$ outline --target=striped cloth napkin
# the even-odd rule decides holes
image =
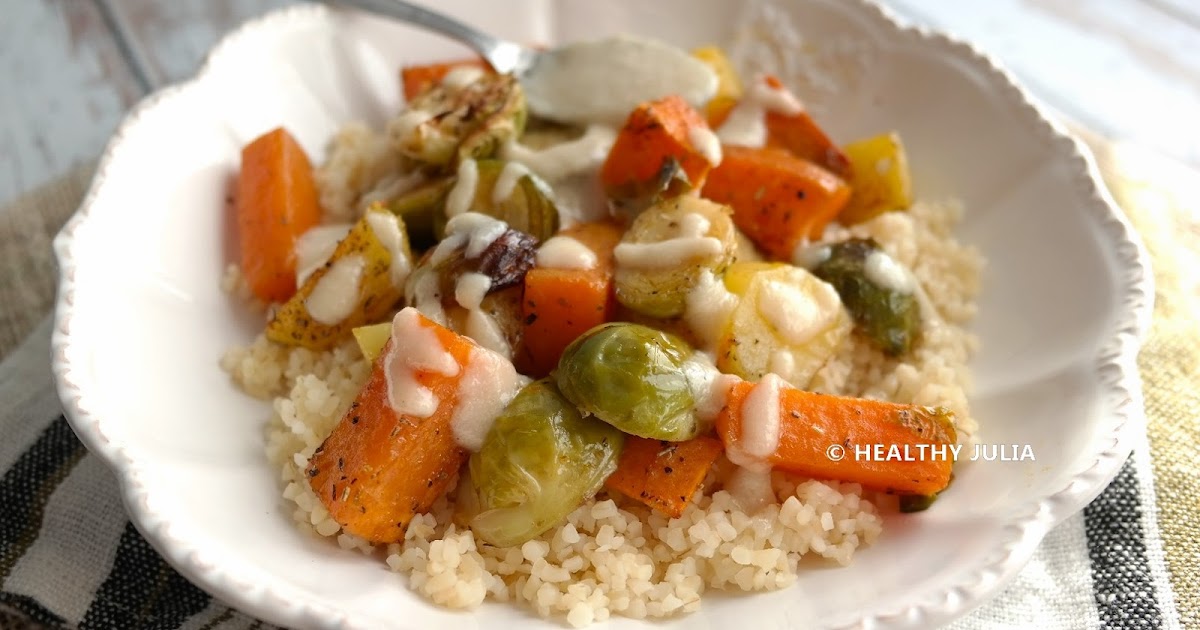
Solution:
[[[159,628],[198,629],[264,627],[263,623],[217,601],[172,570],[139,534],[124,513],[114,475],[78,442],[62,414],[49,369],[49,320],[55,272],[49,240],[80,200],[91,171],[82,169],[0,211],[0,357],[0,437],[0,627]],[[1154,196],[1159,189],[1149,185],[1104,143],[1095,147],[1110,177],[1110,185],[1146,236],[1157,264],[1159,312],[1142,360],[1148,414],[1151,420],[1150,440],[1142,439],[1112,485],[1093,503],[1052,531],[1025,568],[1001,595],[950,626],[954,628],[1175,628],[1200,624],[1200,531],[1200,493],[1196,419],[1200,401],[1189,380],[1200,362],[1200,341],[1193,325],[1185,325],[1199,293],[1171,271],[1200,254],[1200,223]]]

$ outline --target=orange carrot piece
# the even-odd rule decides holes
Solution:
[[[491,73],[491,67],[481,58],[477,57],[468,59],[412,66],[406,66],[401,69],[401,77],[406,101],[410,101],[416,96],[438,83],[453,69],[464,66],[477,67]]]
[[[769,111],[766,116],[767,138],[767,147],[786,149],[796,156],[814,163],[845,179],[851,176],[852,168],[849,159],[812,118],[806,110],[794,115],[788,115]],[[764,79],[773,88],[782,89],[784,85],[774,76],[768,76]]]
[[[259,137],[243,148],[241,155],[241,167],[236,187],[236,214],[240,241],[242,272],[255,295],[265,301],[283,302],[296,291],[296,264],[294,246],[299,236],[319,222],[320,208],[311,164],[304,150],[284,128],[278,128]]]
[[[722,442],[710,437],[699,437],[683,442],[670,442],[627,436],[617,469],[606,481],[606,487],[639,501],[673,518],[679,517],[703,482],[711,467],[723,450]]]
[[[578,224],[562,231],[559,235],[572,237],[591,249],[597,259],[596,265],[589,269],[556,269],[535,267],[527,272],[524,279],[523,311],[524,323],[523,345],[527,356],[526,364],[521,366],[527,374],[539,378],[548,374],[555,368],[564,349],[580,335],[595,326],[613,319],[616,308],[613,286],[613,250],[622,237],[622,229],[614,223],[604,221]]]
[[[780,149],[724,146],[722,163],[710,173],[702,194],[710,200],[731,206],[734,211],[733,220],[755,243],[774,259],[790,260],[795,246],[803,239],[820,237],[827,223],[835,217],[849,199],[851,191],[844,181],[822,168]]]
[[[692,129],[709,129],[704,117],[679,96],[673,95],[660,100],[644,103],[631,113],[620,132],[601,170],[601,180],[610,196],[619,196],[621,191],[634,189],[656,180],[669,160],[676,161],[694,188],[700,188],[712,165],[692,140]]]
[[[426,419],[396,412],[389,402],[386,369],[390,351],[396,340],[391,337],[374,363],[369,379],[339,423],[311,459],[307,471],[310,485],[335,520],[348,532],[375,543],[401,541],[412,517],[425,511],[442,495],[468,457],[468,452],[457,444],[451,424],[458,399],[459,382],[475,346],[470,340],[429,320],[411,308],[396,317],[416,317],[407,325],[410,332],[416,327],[428,328],[460,367],[458,374],[449,376],[427,369],[414,369],[415,381],[430,390],[439,402],[436,411]]]
[[[908,494],[930,495],[945,489],[950,481],[953,458],[948,448],[957,440],[951,420],[952,415],[945,409],[824,395],[786,387],[780,389],[779,413],[780,431],[778,448],[767,460],[774,467],[809,477],[858,483],[870,489]],[[730,388],[726,403],[717,420],[717,430],[727,449],[733,450],[741,438],[745,399],[757,384],[740,380]],[[916,461],[895,461],[896,458],[859,456],[857,449],[873,449],[882,444],[885,453],[894,446]],[[933,445],[942,445],[942,452],[926,450],[923,458],[919,453]],[[843,450],[829,451],[836,444]]]

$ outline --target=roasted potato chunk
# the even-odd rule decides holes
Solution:
[[[727,330],[718,343],[717,368],[755,382],[768,373],[774,373],[798,388],[804,388],[814,375],[848,338],[852,323],[835,290],[829,285],[802,268],[780,263],[741,263],[731,267],[724,277],[726,287],[741,298],[733,313]]]
[[[838,221],[847,225],[863,222],[888,211],[907,209],[913,202],[912,184],[906,154],[899,135],[895,131],[848,144],[842,149],[852,164],[853,177],[850,182],[852,193],[848,202],[838,216]]]
[[[274,342],[316,349],[327,349],[340,341],[356,327],[383,320],[403,298],[403,287],[412,267],[412,257],[403,220],[380,205],[373,205],[337,246],[327,262],[308,277],[294,295],[276,311],[266,328],[266,336]]]
[[[681,315],[685,308],[687,294],[696,285],[705,270],[719,275],[731,262],[738,248],[736,232],[727,207],[696,197],[685,195],[668,199],[646,210],[635,219],[614,252],[616,262],[615,281],[617,300],[625,307],[651,317],[668,318]]]

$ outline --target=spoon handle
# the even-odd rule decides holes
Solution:
[[[478,53],[498,72],[519,74],[531,66],[536,52],[515,43],[500,39],[476,29],[450,17],[402,0],[339,0],[339,4],[347,5],[427,28],[468,45]]]

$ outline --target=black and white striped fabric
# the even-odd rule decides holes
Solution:
[[[50,327],[48,320],[0,366],[0,472],[0,603],[50,627],[195,629],[260,628],[266,624],[227,607],[181,577],[149,546],[125,516],[113,474],[75,438],[60,409],[48,364]],[[1168,583],[1157,529],[1147,446],[1143,442],[1111,486],[1095,502],[1051,532],[1030,563],[1002,595],[955,623],[952,628],[1177,628],[1179,624]]]

